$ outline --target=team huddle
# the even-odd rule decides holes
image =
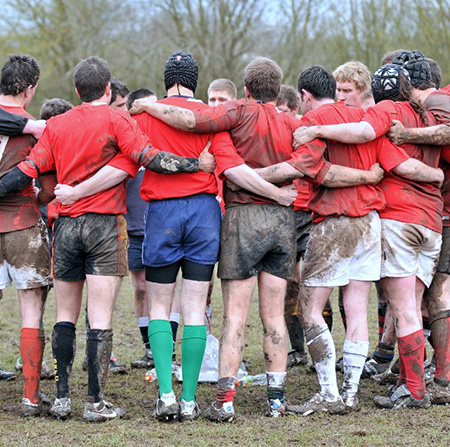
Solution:
[[[275,61],[259,56],[246,65],[243,77],[245,98],[239,100],[233,82],[221,78],[209,84],[209,106],[195,98],[199,66],[190,54],[179,51],[168,57],[164,71],[165,98],[158,101],[153,90],[139,89],[130,93],[122,82],[112,79],[108,63],[99,57],[84,58],[74,69],[74,86],[82,105],[74,107],[60,98],[45,102],[38,122],[26,112],[38,84],[40,69],[32,55],[10,54],[0,73],[0,269],[0,290],[16,283],[22,320],[20,352],[23,369],[23,416],[52,415],[61,421],[72,416],[70,381],[76,346],[76,326],[82,307],[83,287],[87,285],[85,366],[88,373],[88,394],[82,418],[93,423],[122,417],[125,411],[109,402],[104,394],[108,373],[118,366],[113,355],[112,314],[123,278],[130,272],[135,293],[135,312],[146,354],[131,367],[156,367],[159,389],[153,415],[160,421],[192,421],[202,415],[215,422],[233,422],[236,380],[245,349],[244,334],[254,288],[258,286],[259,311],[264,331],[263,346],[267,380],[267,417],[323,412],[342,414],[360,410],[359,389],[361,376],[373,376],[377,381],[395,380],[387,395],[374,397],[378,408],[425,408],[450,402],[450,202],[450,127],[450,88],[440,89],[440,67],[418,50],[388,53],[373,76],[362,62],[347,62],[332,73],[317,64],[306,68],[298,77],[297,91],[282,84],[283,72]],[[215,401],[201,411],[195,397],[209,327],[206,323],[216,262],[221,283],[224,312],[219,354],[219,374]],[[48,289],[54,285],[57,313],[52,335],[56,396],[53,403],[39,391],[45,339],[42,321]],[[287,366],[306,362],[305,339],[321,390],[304,403],[289,402],[284,394]],[[342,360],[337,362],[331,328],[330,295],[337,286],[340,293],[340,307],[345,329]],[[369,357],[368,300],[373,281],[377,285],[380,343]],[[172,387],[173,346],[181,313],[184,325],[181,348],[182,394],[177,398]],[[434,375],[425,377],[425,334],[433,348]],[[341,389],[337,384],[336,365],[345,373]],[[181,270],[181,295],[177,306],[177,278]],[[39,208],[47,205],[46,228]],[[399,358],[392,366],[396,342]]]

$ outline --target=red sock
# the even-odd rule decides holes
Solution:
[[[402,357],[399,353],[399,361],[398,365],[399,369],[399,373],[397,381],[397,387],[401,385],[406,383],[406,374],[404,362]]]
[[[426,390],[424,376],[424,350],[425,342],[423,330],[419,330],[404,337],[398,337],[398,347],[400,359],[403,360],[406,377],[406,384],[413,397],[420,400],[424,397]]]
[[[431,336],[435,353],[436,365],[435,378],[445,383],[450,381],[450,317],[435,320],[432,325],[432,332]]]
[[[44,331],[39,329],[31,328],[23,328],[21,332],[21,339],[20,350],[23,367],[23,396],[28,399],[33,403],[39,403],[39,386],[44,347]]]

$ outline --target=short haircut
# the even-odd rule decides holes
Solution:
[[[367,91],[370,92],[368,96],[371,96],[371,74],[367,66],[362,63],[358,61],[351,61],[337,67],[333,73],[336,82],[354,82],[356,89],[360,94]]]
[[[396,49],[398,50],[393,50],[386,52],[383,56],[381,61],[381,65],[383,65],[392,64],[393,60],[401,54],[407,50],[401,49]]]
[[[247,88],[252,98],[256,100],[266,102],[275,101],[279,94],[280,89],[283,76],[282,70],[277,63],[270,59],[263,57],[257,57],[248,64],[244,70],[243,82],[245,87]]]
[[[54,116],[62,114],[74,107],[71,103],[63,99],[59,98],[55,98],[51,99],[45,99],[41,107],[40,114],[40,119],[47,120]]]
[[[119,80],[114,78],[112,78],[110,82],[111,82],[111,98],[110,103],[112,103],[116,100],[117,96],[118,95],[119,95],[125,98],[129,94],[129,90],[125,84]]]
[[[151,96],[157,96],[155,92],[153,90],[145,88],[139,88],[129,93],[126,104],[127,109],[130,110],[135,100]]]
[[[228,95],[229,95],[231,99],[235,99],[237,96],[237,90],[236,86],[231,80],[224,78],[219,78],[212,81],[208,88],[208,95],[209,97],[211,91],[226,91]]]
[[[40,68],[35,58],[28,54],[17,53],[8,55],[6,61],[1,70],[0,81],[0,92],[5,95],[17,96],[23,92],[29,87],[33,87],[37,85],[40,75]]]
[[[297,107],[298,109],[299,104],[297,92],[294,88],[288,85],[281,85],[280,92],[279,96],[277,97],[276,104],[277,106],[281,105],[286,104],[288,108],[292,111]]]
[[[298,78],[298,91],[301,93],[303,89],[312,94],[315,99],[322,99],[327,98],[334,99],[336,91],[336,82],[332,74],[322,66],[318,65],[312,65],[303,71]]]
[[[106,87],[111,80],[111,73],[108,63],[103,59],[96,56],[92,56],[80,61],[75,68],[74,77],[74,85],[82,102],[90,102],[100,98],[105,94]]]
[[[426,58],[430,66],[432,81],[437,89],[439,89],[441,85],[442,81],[442,71],[438,63],[434,60],[430,58]]]

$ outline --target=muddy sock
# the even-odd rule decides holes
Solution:
[[[185,325],[184,327],[182,343],[182,360],[183,382],[183,390],[181,398],[187,401],[195,400],[195,395],[200,371],[206,344],[206,329],[205,325]]]
[[[431,335],[435,352],[435,362],[436,366],[435,373],[435,379],[437,379],[441,385],[446,386],[450,381],[450,317],[442,318],[434,321],[431,326]]]
[[[390,363],[393,359],[394,355],[394,351],[395,347],[386,345],[380,341],[378,344],[377,348],[374,350],[373,354],[373,358],[380,364],[386,363]]]
[[[343,355],[344,379],[342,391],[348,395],[355,395],[358,391],[360,378],[366,361],[369,348],[369,342],[363,341],[344,340]]]
[[[267,392],[268,400],[280,400],[280,402],[284,402],[285,398],[285,386],[286,372],[266,372],[267,380]]]
[[[54,361],[54,366],[56,386],[56,398],[66,398],[70,396],[70,380],[73,362],[76,350],[76,329],[74,324],[69,322],[59,322],[54,325],[52,336],[52,349]]]
[[[424,377],[424,348],[425,342],[423,332],[421,329],[404,337],[398,337],[398,348],[401,361],[403,361],[406,375],[406,384],[413,397],[420,400],[424,397],[426,391]]]
[[[297,312],[298,310],[298,305],[299,285],[296,281],[289,280],[287,286],[285,301],[284,315],[290,341],[292,347],[296,352],[305,353],[304,340],[304,336],[303,329],[300,323]]]
[[[378,302],[378,337],[380,343],[382,338],[384,327],[386,314],[387,308],[387,303],[382,303]]]
[[[137,320],[138,325],[140,332],[142,341],[146,350],[150,350],[150,346],[148,334],[148,330],[149,318],[147,317],[138,317]]]
[[[159,394],[173,392],[172,381],[172,364],[173,342],[173,335],[170,322],[166,320],[151,320],[148,327],[148,331],[150,343],[159,385]]]
[[[45,343],[44,331],[36,328],[22,328],[21,333],[21,337],[20,350],[23,368],[23,397],[28,399],[33,403],[39,403],[39,386],[43,355]]]
[[[100,402],[103,398],[104,388],[106,384],[108,369],[112,350],[113,338],[113,334],[112,330],[90,329],[88,332],[87,346],[88,368],[88,396],[93,398],[94,403]]]
[[[312,359],[315,366],[319,382],[321,389],[320,393],[329,400],[336,400],[339,396],[339,391],[337,386],[336,371],[335,369],[336,357],[334,341],[326,324],[315,326],[308,330],[305,335],[308,348]]]
[[[228,402],[232,403],[236,392],[236,377],[230,376],[232,377],[227,377],[219,378],[216,391],[216,408],[222,408],[223,404]]]

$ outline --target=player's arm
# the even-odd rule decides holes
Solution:
[[[322,125],[307,127],[300,127],[296,129],[293,135],[294,143],[294,147],[297,148],[300,146],[312,141],[317,138],[333,140],[349,144],[365,143],[374,140],[377,136],[375,131],[371,125],[368,122],[363,121],[355,123],[347,123],[331,125]]]
[[[32,181],[33,177],[28,175],[23,172],[16,166],[7,174],[0,178],[0,197],[17,192],[21,190],[25,187]]]
[[[413,158],[409,158],[396,167],[392,171],[396,174],[408,179],[420,182],[437,182],[441,185],[444,180],[444,174],[442,170],[438,168],[434,168],[424,163],[417,159]]]
[[[394,119],[392,125],[387,135],[390,140],[396,145],[400,145],[408,143],[419,144],[444,145],[450,144],[450,128],[448,125],[444,124],[421,128],[405,128],[402,123]]]
[[[252,169],[246,165],[242,164],[228,169],[224,171],[224,175],[235,184],[245,189],[254,193],[271,199],[284,206],[290,206],[297,196],[297,189],[292,185],[280,188],[265,180]]]
[[[73,187],[69,185],[62,184],[58,184],[55,189],[56,198],[64,205],[70,205],[81,199],[98,193],[118,185],[128,177],[130,173],[115,166],[106,165],[90,178]],[[181,157],[171,153],[162,151],[158,152],[152,160],[145,168],[162,174],[171,174],[184,172],[193,173],[200,171],[212,173],[216,166],[214,156],[209,153],[210,142],[208,142],[198,158]]]
[[[365,184],[370,184],[374,185],[379,183],[383,177],[384,171],[380,167],[378,163],[372,166],[370,170],[366,171],[338,165],[330,165],[326,173],[320,182],[323,186],[336,188],[341,187],[353,186]],[[305,177],[305,181],[309,179],[300,171],[287,162],[283,162],[278,164],[263,168],[256,169],[257,173],[266,180],[270,182],[277,183]]]
[[[149,101],[146,97],[135,101],[130,112],[133,115],[145,112],[156,118],[177,129],[188,131],[196,131],[196,118],[194,114],[191,110],[165,104]]]

